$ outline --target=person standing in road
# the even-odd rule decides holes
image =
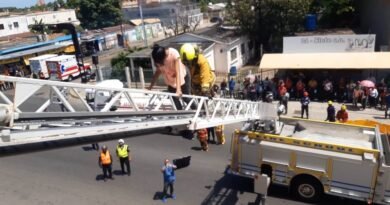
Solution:
[[[337,120],[338,121],[342,123],[344,123],[348,121],[348,113],[346,109],[347,108],[346,105],[343,104],[341,107],[342,108],[338,111],[336,116]]]
[[[207,139],[208,143],[214,142],[212,143],[215,143],[216,142],[215,137],[216,133],[215,132],[215,127],[210,127],[206,129],[208,130],[207,131],[208,141]]]
[[[385,98],[385,118],[386,120],[389,116],[390,118],[389,114],[390,104],[390,93],[388,92],[387,91]]]
[[[174,171],[177,167],[174,165],[170,163],[168,159],[165,159],[164,161],[164,165],[161,170],[161,171],[163,174],[164,183],[162,200],[165,204],[166,203],[168,195],[167,193],[168,189],[169,187],[170,189],[170,196],[174,199],[176,199],[176,195],[174,193],[174,183],[176,180],[175,172]]]
[[[278,88],[279,100],[279,105],[284,105],[285,109],[284,110],[284,114],[287,114],[288,110],[288,104],[289,94],[287,92],[287,88],[286,88],[284,83],[282,82],[281,81]]]
[[[309,108],[310,100],[308,92],[304,92],[303,95],[303,97],[301,99],[301,117],[302,119],[305,112],[306,112],[306,116],[307,120],[309,117]]]
[[[198,139],[200,143],[201,147],[202,150],[207,152],[208,150],[208,146],[207,137],[208,139],[207,133],[207,129],[205,128],[201,129],[200,128],[197,132]]]
[[[95,142],[90,145],[92,145],[92,149],[95,149],[93,150],[99,151],[99,146],[98,142]]]
[[[131,175],[131,171],[130,164],[131,159],[129,146],[126,144],[124,144],[124,140],[119,138],[118,143],[116,150],[116,153],[120,161],[120,164],[123,176],[126,173],[124,169],[125,164],[126,165],[128,177],[129,176]]]
[[[218,144],[222,144],[221,145],[225,144],[224,126],[225,125],[217,125],[219,126],[215,126],[217,127],[215,128],[218,141]]]
[[[336,121],[335,116],[335,107],[333,106],[333,102],[329,100],[328,103],[327,113],[327,117],[325,121],[334,122]]]
[[[102,169],[103,171],[104,180],[105,182],[107,178],[114,179],[112,176],[112,158],[109,151],[108,150],[106,145],[103,145],[102,148],[102,150],[99,157],[99,165]],[[107,177],[107,173],[108,171],[108,175]]]

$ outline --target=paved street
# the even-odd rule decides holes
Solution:
[[[250,193],[251,184],[249,180],[224,175],[224,171],[229,162],[229,151],[230,143],[227,137],[228,142],[225,146],[212,145],[208,153],[198,151],[199,142],[186,139],[179,136],[167,135],[154,132],[129,136],[124,140],[129,144],[133,154],[132,169],[132,176],[119,176],[119,162],[115,159],[114,168],[115,180],[105,182],[101,180],[101,171],[97,165],[98,152],[91,150],[90,144],[72,146],[10,156],[1,158],[0,179],[0,190],[1,204],[135,204],[163,204],[160,200],[153,199],[162,190],[162,175],[159,170],[165,157],[171,159],[181,156],[193,155],[190,167],[177,171],[177,181],[176,186],[177,200],[168,200],[168,204],[259,204],[259,199],[256,194]],[[286,189],[282,187],[272,187],[270,195],[267,200],[267,204],[276,205],[299,205],[304,203],[294,201],[289,196]],[[321,204],[360,204],[354,201],[330,197],[326,197]],[[110,140],[100,144],[107,144],[113,155],[116,140]],[[231,134],[232,130],[241,126],[237,124],[228,128],[227,136]],[[54,148],[62,144],[56,143],[47,143],[45,147]]]
[[[240,127],[240,124],[227,126],[227,144],[223,146],[212,145],[208,153],[198,151],[199,147],[198,141],[193,141],[177,136],[162,134],[156,130],[145,133],[126,135],[126,141],[130,146],[133,156],[132,168],[133,172],[131,177],[118,175],[119,171],[119,162],[115,159],[114,166],[115,180],[105,182],[101,180],[101,171],[97,164],[98,152],[92,150],[88,140],[78,140],[56,143],[44,143],[34,147],[23,147],[16,149],[1,151],[12,155],[0,158],[1,163],[0,174],[0,196],[3,204],[160,204],[160,200],[154,198],[160,194],[162,187],[162,175],[159,170],[165,158],[173,159],[182,156],[192,155],[192,161],[190,167],[177,171],[178,180],[176,184],[177,200],[168,202],[172,204],[260,204],[260,199],[256,194],[252,193],[250,180],[223,174],[229,162],[230,137],[233,130]],[[295,201],[290,197],[286,188],[282,187],[272,186],[270,190],[270,195],[267,199],[267,204],[278,205],[299,205],[304,203]],[[372,119],[384,122],[383,111],[368,109],[364,111],[350,111],[350,119]],[[313,102],[310,106],[310,117],[322,121],[325,117],[326,103]],[[338,203],[351,204],[361,204],[359,202],[327,196],[321,204],[325,205]],[[289,117],[299,117],[300,103],[294,101],[289,103]],[[107,144],[113,155],[116,144],[116,139],[122,136],[112,136],[100,144]],[[31,108],[41,100],[38,95],[32,104],[24,105]],[[335,103],[336,109],[340,108],[340,104]],[[30,149],[35,152],[21,152]],[[101,140],[104,136],[95,139]]]

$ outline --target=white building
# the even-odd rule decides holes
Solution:
[[[15,16],[6,16],[0,17],[0,37],[2,37],[29,32],[29,27],[27,26],[33,25],[37,22],[38,24],[42,19],[42,23],[46,24],[67,23],[72,23],[78,26],[80,23],[76,16],[75,10],[70,9],[68,10],[52,11],[33,13],[25,15]]]
[[[0,37],[4,37],[6,36],[18,34],[22,33],[29,32],[29,30],[27,20],[25,16],[8,16],[6,17],[0,17]]]
[[[75,10],[71,9],[65,9],[67,10],[51,11],[43,12],[27,14],[26,16],[28,24],[29,25],[33,25],[36,23],[34,22],[39,22],[42,20],[43,23],[46,24],[67,23],[72,23],[76,25],[79,25],[80,23],[76,16]]]

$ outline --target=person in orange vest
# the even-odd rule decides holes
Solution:
[[[344,123],[348,121],[348,113],[346,109],[346,105],[343,104],[341,107],[341,109],[337,112],[336,117],[337,121],[341,123]]]
[[[224,126],[225,125],[219,125],[215,127],[215,131],[217,136],[218,142],[218,144],[223,144],[221,145],[225,144]]]
[[[102,168],[103,172],[104,180],[105,182],[107,178],[114,179],[112,176],[112,158],[109,151],[108,150],[106,145],[103,145],[102,148],[102,150],[99,157],[99,166]],[[108,173],[108,178],[107,175],[107,171]]]
[[[199,143],[200,141],[201,149],[204,151],[208,151],[208,144],[207,142],[208,138],[207,133],[207,129],[205,128],[201,129],[200,128],[197,132]]]

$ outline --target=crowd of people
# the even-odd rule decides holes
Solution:
[[[225,97],[239,99],[244,99],[254,101],[269,101],[268,95],[274,99],[279,100],[280,104],[284,105],[287,114],[288,101],[294,100],[297,101],[302,101],[302,98],[306,98],[302,104],[306,104],[311,101],[327,102],[328,101],[336,101],[340,103],[351,103],[356,110],[363,110],[367,108],[372,108],[386,111],[385,117],[387,117],[387,111],[390,107],[390,92],[384,80],[378,83],[372,77],[367,80],[360,81],[348,80],[341,76],[338,81],[327,78],[318,81],[315,77],[308,79],[301,73],[296,77],[275,78],[269,79],[267,76],[263,81],[259,76],[249,75],[242,81],[231,78],[227,82],[225,78],[220,84],[220,96]],[[304,111],[306,114],[306,105],[304,105]]]

